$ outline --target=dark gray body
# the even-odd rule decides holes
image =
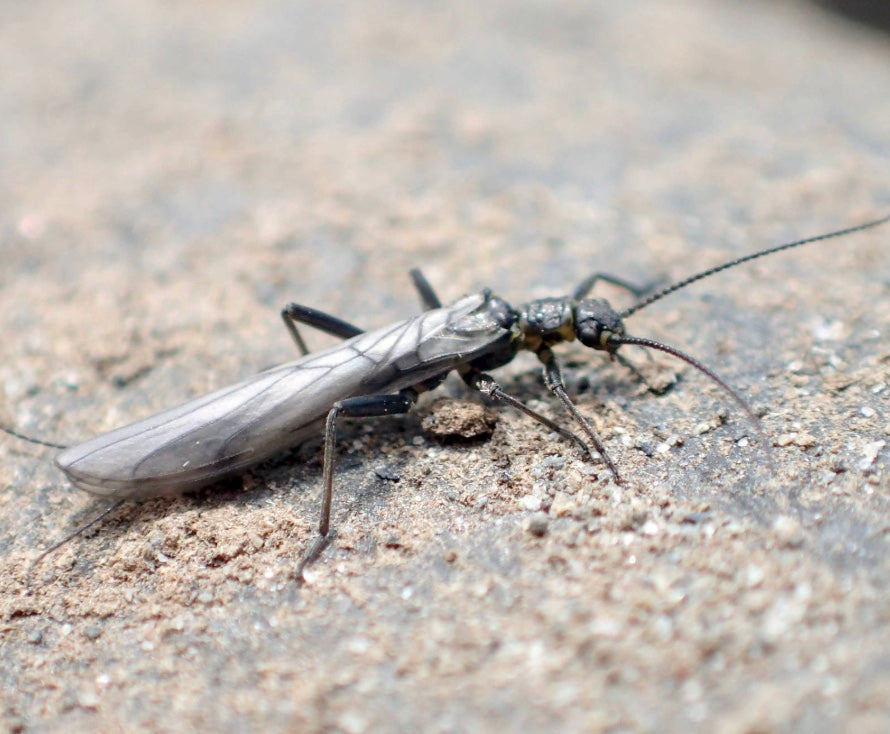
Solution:
[[[491,353],[511,339],[511,331],[498,324],[486,309],[488,295],[478,294],[466,297],[449,306],[428,311],[416,317],[347,340],[337,346],[263,372],[245,380],[69,448],[57,455],[55,462],[75,486],[92,493],[120,498],[137,499],[176,494],[197,488],[254,465],[316,433],[318,424],[336,402],[353,396],[394,393]]]

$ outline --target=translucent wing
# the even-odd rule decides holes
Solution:
[[[307,438],[336,401],[353,396],[392,392],[423,381],[488,352],[509,340],[511,333],[486,315],[487,294],[476,294],[444,307],[372,332],[363,333],[332,348],[283,365],[67,449],[58,455],[55,462],[75,486],[93,493],[133,499],[181,493],[196,488],[253,465]]]

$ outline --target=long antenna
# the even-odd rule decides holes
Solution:
[[[622,335],[612,337],[609,343],[633,345],[658,350],[673,356],[687,363],[708,377],[730,395],[737,404],[744,410],[751,422],[757,434],[758,439],[766,454],[771,469],[775,474],[775,465],[772,455],[771,446],[763,430],[759,419],[745,400],[726,382],[712,370],[690,355],[674,347],[652,339]]]
[[[876,220],[828,233],[780,245],[729,261],[684,279],[662,289],[646,297],[636,304],[620,312],[619,317],[623,319],[668,295],[693,283],[717,273],[755,259],[785,250],[816,242],[839,237],[876,227],[890,221],[890,214]]]

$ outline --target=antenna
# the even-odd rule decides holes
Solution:
[[[835,238],[873,228],[890,221],[890,214],[882,218],[840,230],[768,248],[724,263],[688,277],[664,288],[644,298],[636,304],[620,312],[619,317],[623,319],[674,292],[702,279],[752,260],[782,251],[816,242]]]

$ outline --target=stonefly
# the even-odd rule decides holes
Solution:
[[[494,400],[505,402],[580,446],[592,456],[599,456],[619,483],[619,472],[593,427],[568,396],[552,347],[575,339],[630,366],[616,351],[625,344],[660,350],[690,364],[724,389],[758,425],[746,401],[712,370],[681,350],[655,340],[628,335],[622,320],[662,298],[701,279],[766,255],[876,227],[890,221],[889,216],[855,226],[765,249],[710,268],[647,295],[622,279],[598,272],[583,280],[569,297],[537,299],[515,309],[488,289],[444,306],[424,276],[416,269],[410,273],[426,311],[415,317],[369,332],[310,307],[290,303],[282,312],[283,321],[303,356],[299,359],[71,447],[58,454],[54,462],[77,488],[123,502],[184,493],[243,471],[317,433],[318,424],[324,422],[323,496],[317,537],[297,570],[299,579],[329,542],[337,421],[342,417],[369,417],[407,413],[421,393],[438,387],[453,369],[466,384]],[[580,429],[580,435],[560,426],[504,392],[487,371],[509,363],[521,349],[534,352],[542,362],[545,386],[559,399]],[[604,299],[587,297],[599,280],[627,289],[641,299],[633,306],[617,311]],[[310,354],[296,324],[310,326],[346,340],[333,348]],[[43,553],[35,563],[61,544],[60,542]],[[117,507],[118,502],[90,524]]]

